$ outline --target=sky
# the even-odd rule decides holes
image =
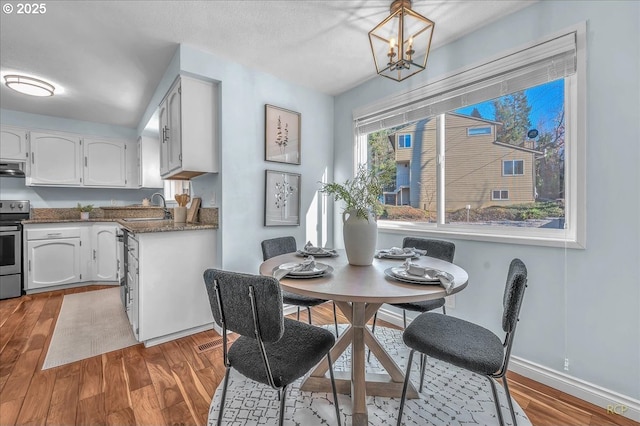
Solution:
[[[564,101],[564,80],[560,79],[545,84],[533,87],[524,91],[531,109],[529,117],[532,127],[538,129],[540,133],[553,129],[553,121],[557,116],[558,112],[562,109]],[[482,103],[469,106],[455,111],[457,113],[465,115],[470,115],[474,108],[477,108],[483,118],[495,120],[495,111],[491,100]]]

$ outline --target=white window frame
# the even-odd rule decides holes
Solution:
[[[497,201],[509,200],[509,190],[507,189],[493,189],[492,192],[491,199]],[[497,192],[499,193],[499,197],[497,199],[494,195],[496,191]],[[503,198],[502,195],[505,191],[507,195],[506,198]]]
[[[187,180],[174,180],[168,179],[164,181],[164,193],[165,201],[167,206],[177,206],[178,204],[175,199],[175,195],[184,193],[191,194],[191,181]]]
[[[412,144],[412,135],[409,133],[401,133],[403,134],[398,134],[398,149],[407,149],[411,148]],[[401,138],[403,137],[405,138],[404,140],[406,144],[406,140],[407,136],[409,139],[409,146],[405,146],[407,145],[405,144],[402,145],[404,146],[400,146],[400,138]]]
[[[484,126],[480,127],[471,127],[467,128],[467,136],[471,137],[480,136],[484,136],[491,135],[492,133],[492,126]],[[484,130],[486,129],[490,130],[488,132],[476,133],[472,133],[473,130]]]
[[[367,124],[366,119],[377,113],[382,117],[379,129],[392,127],[402,119],[392,114],[399,109],[403,111],[404,120],[412,113],[406,107],[449,84],[454,86],[464,79],[465,72],[473,73],[484,66],[490,69],[492,73],[501,71],[492,65],[513,55],[528,50],[547,42],[552,45],[554,40],[570,34],[575,34],[575,74],[565,77],[565,117],[566,123],[565,146],[566,159],[565,164],[565,229],[528,228],[514,227],[486,226],[444,223],[444,200],[438,200],[438,223],[409,222],[378,220],[378,227],[381,232],[401,234],[407,234],[480,241],[581,249],[586,248],[586,105],[587,93],[586,70],[586,22],[576,25],[532,43],[509,51],[479,63],[427,82],[425,86],[400,95],[396,95],[358,109],[353,112],[355,142],[354,173],[359,164],[366,164],[367,134],[359,131],[358,118],[363,116],[365,125],[360,126],[367,131],[378,123]],[[438,187],[444,187],[444,140],[438,143],[440,151],[437,157],[439,180]],[[384,114],[389,114],[389,118],[384,120]]]
[[[513,160],[502,160],[502,176],[505,177],[520,176],[524,176],[525,174],[524,160],[520,159],[515,159]],[[513,173],[507,174],[509,173],[505,173],[505,164],[510,162],[511,164],[512,162],[512,167]],[[522,163],[522,173],[515,173],[516,169],[515,164],[517,162]]]

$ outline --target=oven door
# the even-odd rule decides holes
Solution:
[[[0,275],[7,275],[20,274],[22,270],[21,263],[21,252],[22,248],[20,227],[16,225],[0,225]]]

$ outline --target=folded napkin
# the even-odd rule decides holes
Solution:
[[[292,268],[280,268],[280,267],[273,272],[273,277],[279,280],[291,272],[296,272],[313,271],[317,265],[313,256],[309,256],[302,262],[298,264]]]
[[[440,281],[441,285],[445,290],[447,294],[450,294],[454,285],[454,281],[450,280],[446,273],[422,266],[411,262],[408,258],[404,263],[405,269],[406,267],[407,274],[416,276],[425,277],[429,274],[429,277],[437,278]]]
[[[308,241],[303,248],[302,252],[306,253],[325,255],[333,255],[337,252],[335,250],[322,248],[323,247],[317,247],[313,245],[310,241]]]
[[[402,248],[397,247],[393,247],[389,249],[382,249],[377,251],[375,257],[382,258],[388,255],[393,255],[395,256],[407,254],[426,255],[426,250],[422,250],[410,247]]]

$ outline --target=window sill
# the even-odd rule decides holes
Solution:
[[[378,225],[379,232],[394,234],[408,234],[418,236],[448,238],[466,240],[537,246],[556,247],[576,249],[585,249],[584,238],[580,240],[568,230],[541,229],[537,228],[531,229],[496,227],[478,229],[479,227],[460,225],[438,225],[434,223],[408,222],[399,222],[379,220]]]

